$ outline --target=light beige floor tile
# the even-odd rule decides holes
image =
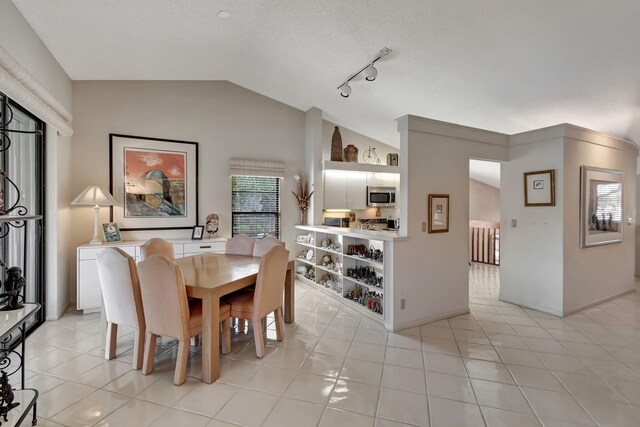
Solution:
[[[282,347],[289,348],[302,351],[308,353],[312,351],[316,344],[319,339],[319,337],[311,335],[305,335],[301,333],[295,332],[282,343]]]
[[[410,336],[393,333],[389,333],[387,343],[387,347],[394,347],[412,350],[421,350],[421,341],[420,337],[414,336]]]
[[[471,384],[468,378],[433,372],[427,372],[427,389],[429,396],[437,397],[475,404],[476,400]]]
[[[38,398],[38,415],[47,418],[51,418],[58,413],[92,393],[96,390],[95,388],[80,384],[70,382],[66,382],[42,395]]]
[[[469,377],[473,378],[499,382],[509,384],[515,384],[515,383],[510,373],[504,364],[486,361],[471,359],[463,359],[468,372]]]
[[[283,395],[285,397],[302,400],[313,403],[324,405],[326,404],[333,389],[336,379],[327,377],[304,373],[298,373]]]
[[[429,426],[430,422],[427,406],[427,396],[392,389],[381,388],[380,393],[377,411],[377,417],[410,424],[417,426]]]
[[[112,382],[121,376],[132,370],[131,364],[124,363],[113,360],[100,364],[94,368],[72,378],[72,381],[100,388]]]
[[[70,360],[81,355],[81,353],[63,349],[55,349],[55,350],[42,354],[30,360],[26,364],[26,368],[40,372],[44,372],[52,368]]]
[[[273,366],[286,369],[291,369],[295,370],[299,369],[307,358],[307,353],[303,352],[299,350],[279,347],[267,360],[263,361],[265,365]]]
[[[460,342],[458,342],[459,349],[461,354],[463,358],[484,360],[489,361],[497,362],[501,362],[500,356],[498,354],[495,350],[494,347],[490,346]]]
[[[25,384],[26,388],[32,388],[37,389],[40,395],[41,395],[59,386],[65,382],[65,380],[55,377],[44,374],[36,374],[25,380]]]
[[[567,356],[544,353],[537,353],[538,358],[551,370],[562,372],[569,372],[587,375],[595,375],[592,371],[577,358],[573,356]]]
[[[361,414],[335,408],[327,407],[322,416],[319,427],[334,427],[338,426],[361,427],[374,427],[374,419],[375,418]]]
[[[229,384],[242,386],[254,374],[260,366],[260,364],[258,364],[241,360],[228,360],[220,367],[220,378],[216,381]],[[278,360],[275,365],[279,365],[281,364],[286,365],[285,360]],[[289,349],[278,348],[276,354],[281,351],[289,351]],[[296,369],[300,366],[293,365],[292,369]],[[271,361],[275,355],[271,357],[268,360]],[[282,359],[285,359],[289,356],[283,356]],[[302,365],[303,358],[299,365]],[[307,357],[303,355],[302,357]]]
[[[375,417],[379,392],[379,387],[366,384],[357,383],[352,381],[346,381],[341,379],[337,381],[330,398],[328,406],[334,407],[364,414]]]
[[[425,366],[428,371],[437,372],[466,377],[467,373],[462,358],[457,356],[453,356],[434,353],[424,353]]]
[[[518,349],[529,350],[529,347],[524,340],[520,337],[516,335],[498,334],[487,334],[490,340],[490,344],[498,347],[502,347],[513,348]]]
[[[459,317],[449,319],[449,323],[451,328],[468,330],[475,331],[482,331],[480,324],[477,320],[469,319],[464,319]]]
[[[173,373],[165,374],[165,375],[152,385],[136,396],[136,398],[167,406],[172,406],[176,403],[195,387],[201,383],[201,381],[188,376],[185,382],[179,386],[173,385],[174,377]]]
[[[381,345],[370,344],[354,342],[351,347],[349,352],[347,356],[348,359],[355,359],[368,361],[372,362],[383,363],[385,357],[386,347]]]
[[[526,342],[530,349],[536,352],[548,353],[566,355],[571,355],[568,349],[562,345],[559,341],[553,340],[543,339],[537,338],[525,337],[522,339]]]
[[[165,374],[157,373],[153,373],[149,375],[143,375],[140,370],[131,370],[110,383],[103,387],[104,389],[133,397],[136,396],[162,378]]]
[[[353,341],[358,342],[380,345],[386,345],[388,334],[388,332],[383,330],[372,330],[360,327]]]
[[[89,426],[95,424],[126,403],[130,397],[102,390],[98,390],[70,406],[53,417],[52,420],[61,424],[69,426]]]
[[[545,368],[545,366],[536,355],[533,351],[515,349],[500,347],[496,347],[496,349],[505,364],[509,364],[516,365],[532,367],[537,368]]]
[[[268,416],[263,426],[267,427],[316,427],[324,411],[325,407],[307,402],[285,398],[281,398]]]
[[[544,417],[538,418],[544,427],[587,427],[593,424],[585,424],[559,420]]]
[[[515,326],[524,326],[539,327],[539,325],[536,321],[529,317],[521,316],[503,315],[503,317],[510,325]]]
[[[382,380],[382,387],[399,390],[426,395],[425,374],[424,370],[419,370],[391,365],[384,365]]]
[[[339,339],[343,340],[352,341],[356,334],[358,329],[355,327],[344,325],[334,324],[332,323],[324,332],[323,336],[333,339]]]
[[[594,376],[589,376],[571,373],[561,372],[554,373],[564,386],[574,397],[581,396],[591,396],[601,398],[599,399],[624,401],[624,398],[612,388],[599,378]]]
[[[240,389],[230,385],[216,382],[212,384],[202,383],[196,386],[177,402],[174,406],[179,409],[199,414],[210,418],[214,417],[224,406]]]
[[[381,418],[376,418],[375,421],[375,427],[413,427],[412,425],[395,421],[383,419]]]
[[[424,369],[423,355],[421,351],[392,347],[388,347],[386,351],[385,360],[385,364],[408,367],[415,369]]]
[[[131,399],[118,409],[96,424],[97,427],[113,427],[132,426],[141,427],[151,425],[155,420],[160,418],[167,408],[163,406],[148,402],[135,399]]]
[[[527,414],[533,414],[531,408],[517,386],[489,381],[472,379],[472,383],[478,402],[481,406],[485,406],[515,412]]]
[[[515,426],[522,427],[540,427],[541,425],[535,415],[506,411],[501,409],[486,407],[481,407],[487,427],[511,427]]]
[[[586,343],[592,342],[585,336],[581,333],[577,331],[569,329],[550,329],[546,331],[554,338],[558,340],[563,342]]]
[[[352,359],[347,359],[340,373],[340,378],[353,381],[370,384],[378,386],[380,385],[383,371],[383,364]]]
[[[575,422],[590,425],[596,425],[594,421],[573,397],[568,393],[562,393],[536,389],[526,388],[522,388],[523,393],[538,417],[546,417],[559,420]]]
[[[607,401],[598,397],[592,397],[576,396],[579,402],[599,425],[606,426],[635,427],[640,425],[640,414],[629,405],[625,403],[619,402]]]
[[[463,426],[482,426],[484,422],[478,405],[429,396],[431,414],[430,415],[432,427]]]
[[[576,357],[602,360],[615,360],[613,356],[609,353],[596,344],[588,343],[579,343],[567,342],[563,345]]]
[[[540,327],[524,326],[516,325],[512,325],[513,328],[519,336],[524,337],[538,338],[545,339],[554,339],[547,331]]]
[[[605,382],[625,398],[629,402],[636,405],[640,405],[640,383],[611,379],[605,379]]]
[[[434,338],[426,338],[426,337],[422,339],[422,349],[424,352],[428,352],[451,355],[460,356],[460,352],[457,344],[454,340],[450,340]]]
[[[256,372],[244,385],[244,387],[260,391],[279,395],[283,393],[296,375],[296,371],[289,370],[267,366],[261,366]]]
[[[151,424],[151,427],[173,427],[177,426],[200,427],[206,426],[211,420],[210,418],[172,408],[170,408],[163,413],[156,421]]]
[[[507,366],[516,382],[521,387],[528,387],[561,392],[566,392],[566,389],[562,385],[550,371],[546,369],[534,368],[515,365],[507,365]]]
[[[640,382],[640,377],[631,369],[620,362],[608,361],[604,361],[600,360],[584,358],[580,360],[598,376],[605,379],[613,379],[629,381]]]
[[[261,426],[278,401],[278,397],[270,394],[249,390],[239,390],[215,417],[217,419],[248,427],[257,427]]]
[[[346,340],[323,337],[320,338],[313,351],[314,353],[318,353],[331,355],[335,356],[346,357],[350,347],[352,341]]]
[[[452,330],[448,326],[444,327],[434,326],[429,324],[423,326],[420,328],[422,337],[452,340],[455,340]]]
[[[516,331],[509,325],[505,323],[497,323],[490,321],[486,321],[480,322],[483,329],[485,333],[490,334],[488,333],[498,334],[513,335],[517,335]]]

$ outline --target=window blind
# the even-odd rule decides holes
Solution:
[[[598,217],[608,219],[610,215],[613,222],[622,222],[622,185],[619,183],[606,183],[596,182],[595,188],[596,192],[596,213]]]
[[[262,238],[268,235],[272,235],[279,238],[280,224],[280,178],[254,176],[232,176],[232,235],[245,234],[253,238]]]

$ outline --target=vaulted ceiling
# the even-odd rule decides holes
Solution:
[[[407,113],[507,133],[514,133],[566,122],[640,142],[640,1],[636,0],[396,0],[132,0],[13,0],[16,5],[73,80],[227,80],[305,111],[314,106],[323,110],[327,119],[392,145],[398,145],[395,119]],[[351,98],[341,98],[335,87],[387,45],[394,53],[378,62],[379,78],[373,82],[354,81]],[[223,9],[232,14],[225,20],[216,15]]]

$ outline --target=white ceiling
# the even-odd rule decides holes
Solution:
[[[469,176],[473,179],[494,187],[500,189],[500,163],[496,162],[470,159],[469,164]]]
[[[640,140],[640,0],[481,0],[348,0],[132,0],[13,0],[17,6],[72,79],[183,80],[227,80],[303,110],[315,106],[323,110],[327,119],[397,147],[399,140],[394,119],[408,113],[506,133],[514,133],[566,122],[629,139]],[[378,63],[379,76],[375,83],[355,82],[351,98],[340,98],[335,87],[385,46],[393,49],[393,54]],[[216,16],[222,8],[231,11],[231,18],[223,20]]]

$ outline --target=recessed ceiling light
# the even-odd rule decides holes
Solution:
[[[218,12],[217,16],[220,18],[225,19],[229,18],[231,14],[229,11],[225,10],[222,10]]]

